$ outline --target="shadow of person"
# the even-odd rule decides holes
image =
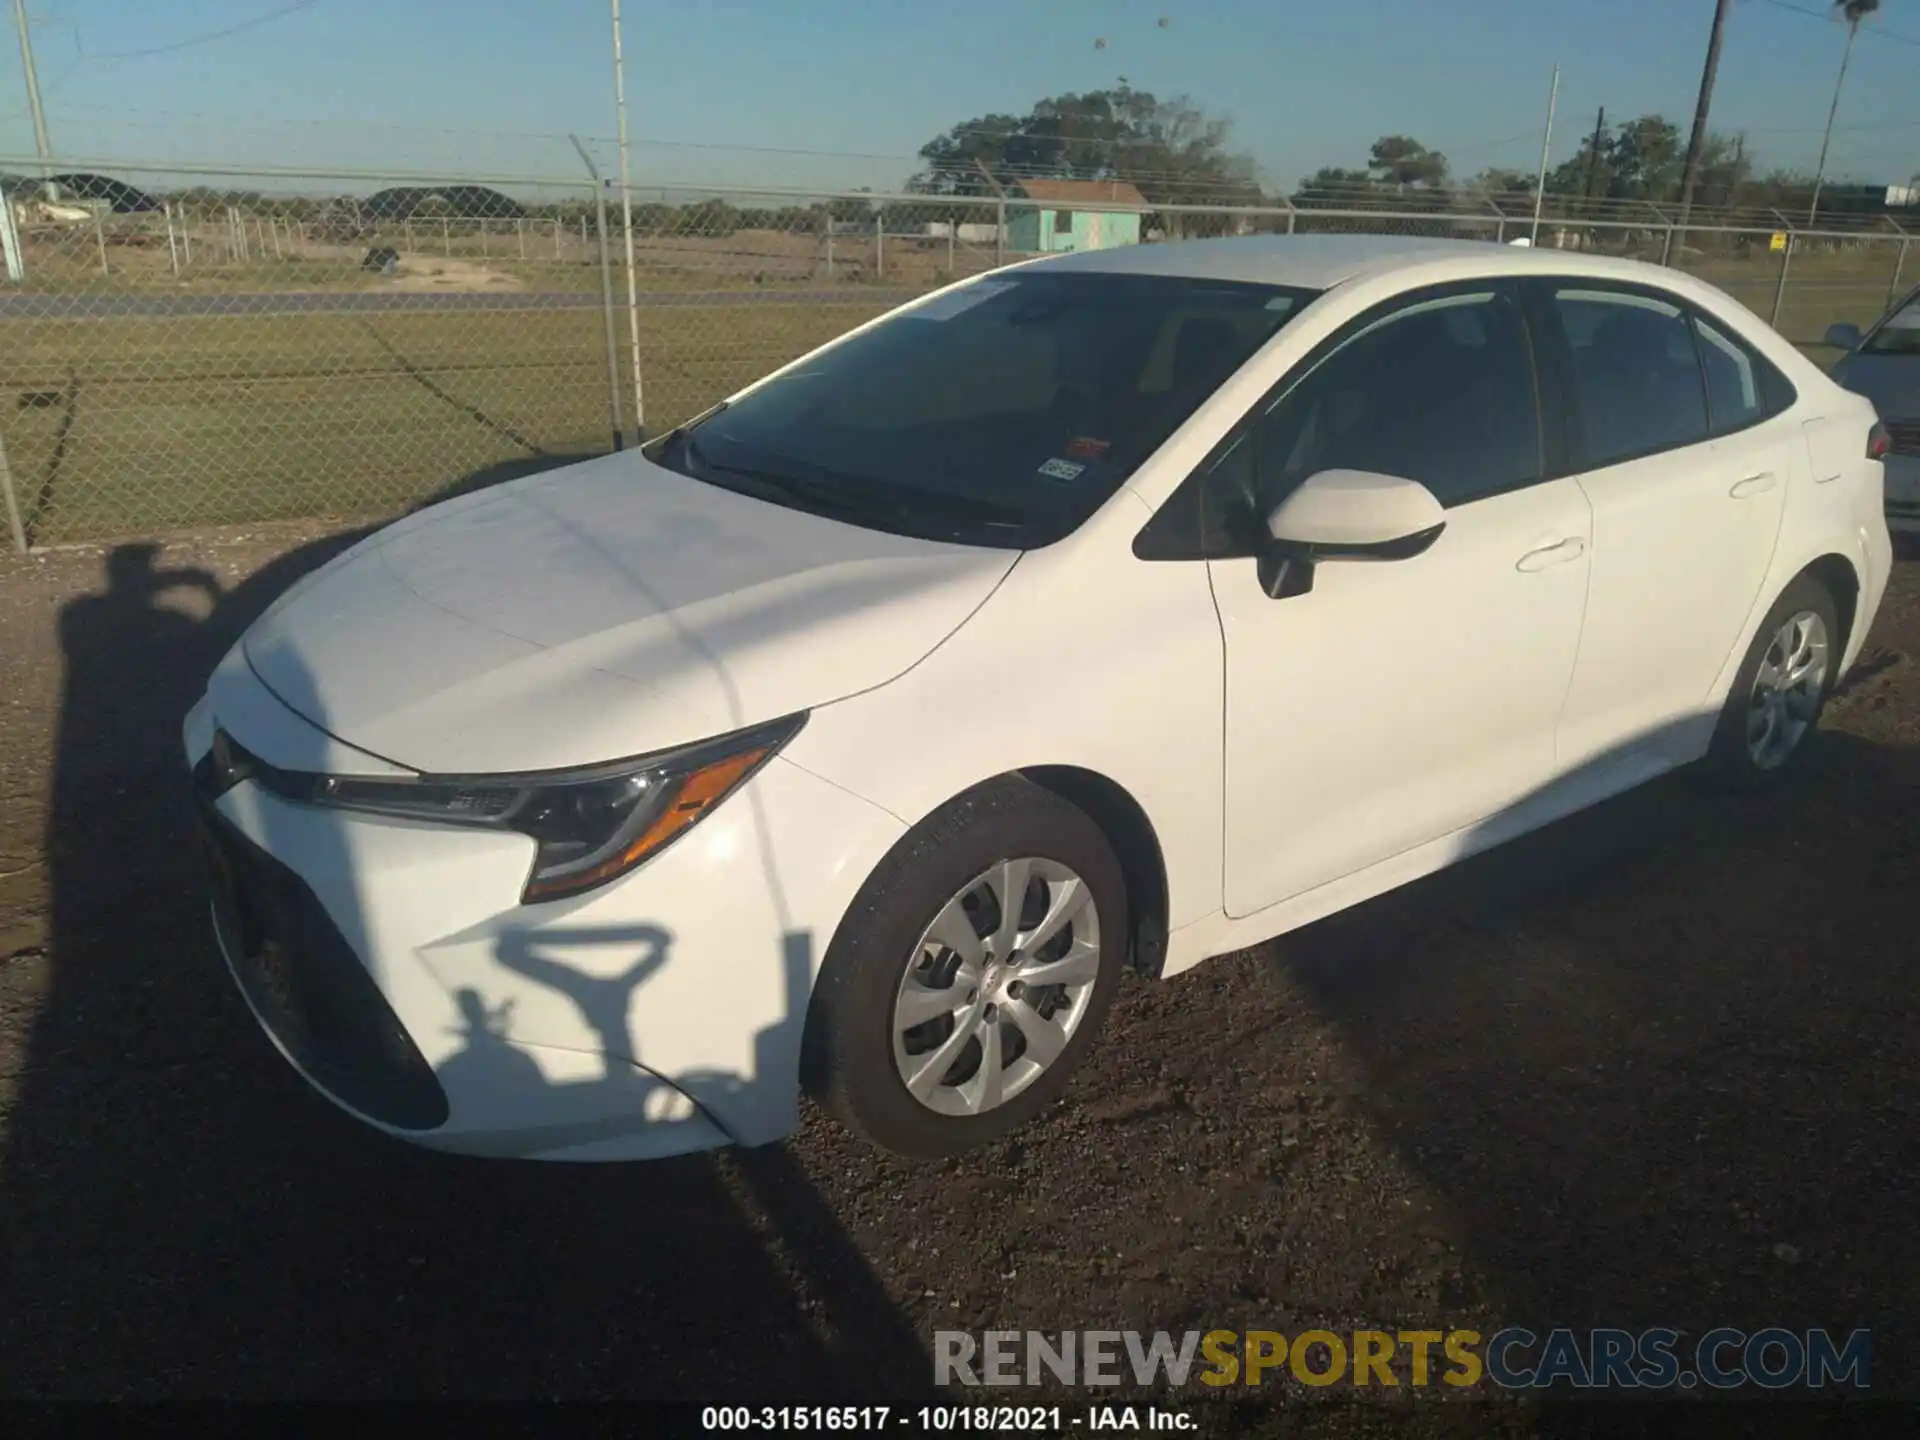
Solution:
[[[597,1039],[608,1079],[612,1079],[628,1068],[625,1062],[637,1060],[630,1037],[629,1016],[635,993],[666,961],[672,936],[661,927],[640,925],[574,931],[547,929],[535,935],[515,930],[503,936],[495,949],[495,958],[508,969],[563,993],[572,1001]],[[554,959],[537,948],[542,944],[639,946],[639,953],[631,963],[611,975],[596,975]]]
[[[537,1063],[523,1050],[511,1044],[506,1035],[512,1007],[510,1000],[490,1010],[483,996],[470,987],[460,987],[454,997],[463,1022],[458,1032],[462,1047],[435,1067],[442,1084],[451,1090],[527,1092],[543,1088],[547,1082]]]
[[[794,1255],[751,1214],[752,1197],[725,1160],[704,1154],[641,1166],[561,1166],[440,1155],[380,1137],[312,1093],[262,1037],[214,949],[180,743],[181,721],[218,659],[283,586],[359,538],[346,534],[283,556],[227,592],[205,570],[164,568],[156,546],[122,546],[108,558],[100,589],[66,601],[57,618],[65,665],[46,841],[51,884],[50,936],[17,1067],[0,1079],[0,1395],[86,1398],[623,1398],[850,1400],[920,1386],[931,1371],[923,1355],[881,1372],[823,1336],[813,1317],[827,1298],[859,1291],[862,1305],[886,1303],[865,1259],[817,1196],[820,1246]],[[501,1039],[507,1016],[460,995],[461,1063],[518,1086],[535,1078]],[[659,959],[644,938],[633,967],[588,1000],[601,1029]]]

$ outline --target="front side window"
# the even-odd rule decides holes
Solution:
[[[1264,517],[1303,481],[1327,469],[1351,469],[1415,480],[1428,487],[1444,505],[1454,506],[1532,482],[1542,474],[1541,436],[1527,333],[1518,305],[1504,293],[1491,290],[1419,302],[1371,323],[1286,390],[1250,430],[1250,444],[1227,458],[1226,472],[1252,465],[1253,513]]]
[[[1167,276],[1036,269],[985,278],[897,314],[646,448],[653,461],[715,485],[892,533],[1006,548],[1029,548],[1059,540],[1088,518],[1193,411],[1313,298],[1314,291]]]
[[[1586,465],[1596,468],[1660,450],[1705,440],[1710,429],[1701,365],[1688,318],[1680,308],[1649,296],[1622,292],[1557,289],[1552,299],[1571,352],[1575,395],[1584,434]]]
[[[1868,338],[1861,348],[1861,353],[1893,355],[1920,355],[1920,292],[1916,292]]]

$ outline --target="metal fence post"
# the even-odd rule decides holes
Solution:
[[[610,182],[603,181],[588,152],[576,135],[569,137],[594,183],[603,310],[604,334],[613,451],[625,449],[624,422],[622,412],[619,356],[614,314],[614,297],[607,223],[606,192]],[[586,222],[582,216],[583,231]]]
[[[1902,274],[1910,241],[1903,233],[1896,255],[1896,261],[1888,291],[1885,307],[1890,309],[1898,297]]]
[[[1796,233],[1789,231],[1782,254],[1779,274],[1769,320],[1770,324],[1778,331],[1780,317],[1794,249],[1798,237]]]
[[[884,275],[884,212],[875,212],[875,278],[878,282]]]
[[[443,254],[447,257],[451,257],[450,232],[449,220],[443,216],[442,221],[443,245]]]
[[[995,268],[1001,267],[1005,262],[1005,252],[1007,233],[1007,209],[1004,197],[997,199],[996,209]]]
[[[97,204],[93,210],[95,234],[101,268],[103,275],[110,273],[109,268],[102,215],[102,211]]]
[[[10,283],[23,283],[26,277],[24,259],[24,251],[19,237],[11,201],[0,191],[0,255]]]
[[[825,247],[827,280],[829,284],[835,282],[834,235],[835,222],[829,209],[825,223],[826,228]]]
[[[21,555],[28,552],[27,539],[18,506],[5,447],[4,435],[0,433],[0,498],[4,499],[11,535],[16,549]]]
[[[172,271],[177,276],[180,270],[180,260],[177,247],[172,205],[168,201],[164,207],[170,263]]]

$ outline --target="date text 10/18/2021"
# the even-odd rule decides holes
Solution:
[[[1056,1435],[1075,1430],[1183,1432],[1197,1428],[1193,1417],[1179,1410],[1154,1405],[1118,1403],[1080,1406],[1040,1405],[935,1405],[896,1407],[879,1405],[805,1406],[708,1406],[701,1409],[700,1428],[706,1432],[747,1432],[892,1431],[912,1434],[1025,1433]]]

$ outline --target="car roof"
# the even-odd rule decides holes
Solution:
[[[1318,234],[1314,235],[1262,235],[1130,245],[1045,258],[1030,264],[1047,270],[1160,275],[1258,283],[1324,291],[1350,280],[1402,270],[1424,270],[1419,283],[1434,283],[1452,269],[1463,279],[1495,273],[1547,272],[1624,279],[1663,279],[1671,287],[1676,272],[1640,262],[1552,249],[1539,249],[1480,240],[1387,235]]]

